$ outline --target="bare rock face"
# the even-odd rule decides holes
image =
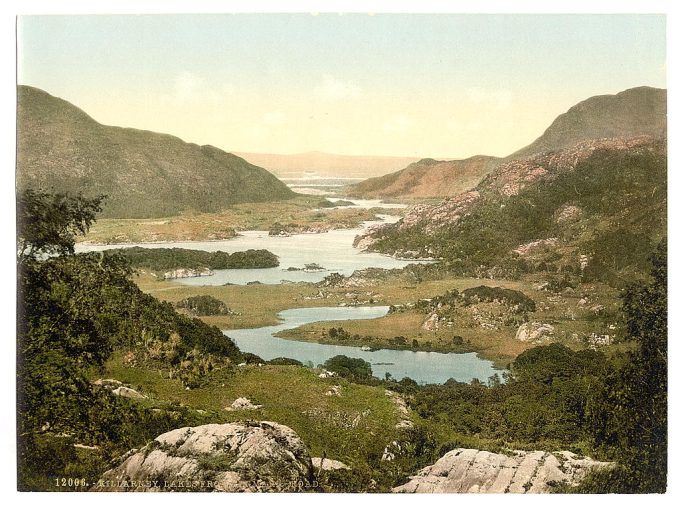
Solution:
[[[98,483],[93,487],[92,491],[178,491],[273,492],[290,492],[306,490],[312,487],[313,477],[312,461],[303,442],[293,430],[276,422],[257,422],[214,424],[181,428],[160,435],[152,443],[133,453],[119,466],[104,473]]]
[[[526,452],[517,450],[510,456],[472,449],[459,448],[449,452],[432,465],[424,468],[406,484],[393,489],[393,492],[414,493],[547,493],[552,491],[552,485],[557,484],[575,485],[581,481],[590,471],[611,465],[608,463],[595,461],[587,457],[580,458],[568,451],[551,453],[540,451]]]

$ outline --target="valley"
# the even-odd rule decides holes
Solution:
[[[27,303],[23,354],[25,377],[23,461],[26,489],[52,489],[51,476],[69,466],[92,480],[120,471],[111,467],[133,448],[168,452],[169,462],[178,455],[153,439],[163,432],[215,424],[239,431],[276,423],[298,436],[309,456],[321,460],[304,490],[398,492],[437,461],[471,452],[479,459],[517,451],[537,468],[567,451],[564,461],[594,462],[592,491],[608,480],[609,458],[630,467],[628,448],[605,443],[611,427],[601,421],[620,415],[610,405],[608,384],[618,382],[640,386],[625,375],[660,370],[638,352],[662,333],[665,263],[667,180],[665,131],[661,127],[663,90],[637,88],[612,97],[594,97],[564,113],[535,143],[505,158],[481,156],[447,161],[423,159],[391,173],[342,187],[314,187],[315,194],[295,193],[265,169],[213,148],[100,125],[69,104],[55,101],[36,89],[20,89],[26,107],[21,122],[42,125],[34,116],[47,106],[50,120],[99,134],[85,143],[114,160],[118,182],[131,180],[139,196],[112,193],[109,205],[91,195],[110,184],[94,171],[83,174],[91,196],[43,192],[44,183],[66,191],[82,183],[49,168],[40,143],[30,154],[24,139],[20,183],[23,208],[20,294]],[[158,179],[158,167],[180,171],[193,182],[163,187],[147,208],[139,172]],[[199,455],[196,472],[221,473],[233,467],[232,455]],[[579,480],[526,482],[523,490],[574,491]],[[55,378],[84,402],[66,405],[45,383]],[[649,105],[633,112],[650,116],[645,121],[621,121],[631,102]],[[254,464],[239,470],[240,491],[253,488]],[[28,461],[45,452],[54,454],[49,473]],[[141,153],[154,162],[128,166],[126,160]],[[658,397],[635,394],[629,402],[657,402]],[[202,168],[193,170],[175,161],[183,155]],[[126,138],[124,157],[109,143]],[[580,121],[591,125],[585,133],[571,131]],[[59,353],[43,349],[45,343],[60,343]],[[58,156],[81,161],[64,147]],[[341,463],[324,470],[325,458]]]

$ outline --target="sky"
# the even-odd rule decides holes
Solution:
[[[458,158],[481,154],[505,156],[535,140],[559,114],[578,102],[594,95],[615,93],[640,85],[666,88],[666,49],[665,16],[648,14],[588,15],[384,14],[272,14],[93,16],[23,16],[18,18],[18,83],[37,87],[75,104],[101,123],[168,133],[197,144],[210,144],[231,152],[298,153],[314,150],[342,154]]]

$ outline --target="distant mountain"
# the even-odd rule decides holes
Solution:
[[[290,154],[235,153],[251,163],[264,167],[282,178],[299,177],[307,173],[314,173],[319,176],[332,177],[365,178],[383,175],[402,168],[419,159],[412,157],[373,156],[362,156],[342,155],[313,151],[305,153]]]
[[[347,191],[348,195],[366,198],[409,197],[423,198],[432,197],[446,197],[453,196],[470,189],[477,185],[481,179],[498,166],[503,159],[480,155],[462,160],[440,161],[429,159],[420,160],[397,172],[380,177],[371,178],[351,186]]]
[[[400,171],[380,177],[367,180],[350,187],[348,194],[359,197],[450,197],[474,188],[484,177],[503,162],[526,158],[532,155],[564,149],[583,141],[610,138],[621,138],[641,136],[666,137],[666,90],[647,87],[637,87],[612,95],[595,96],[578,103],[556,119],[542,136],[529,145],[503,159],[484,156],[476,156],[463,160],[439,162],[429,159],[419,161]]]
[[[173,215],[185,211],[212,212],[237,203],[288,199],[295,195],[286,185],[264,169],[251,164],[239,157],[214,147],[187,143],[176,137],[147,131],[101,125],[73,104],[33,87],[19,85],[17,120],[17,185],[19,189],[28,187],[65,192],[82,192],[87,195],[108,194],[103,215],[110,217],[148,217]]]
[[[667,108],[666,90],[648,87],[637,87],[626,90],[615,95],[607,95],[595,96],[580,102],[559,116],[555,120],[541,136],[532,143],[509,156],[509,159],[523,158],[537,153],[558,150],[588,139],[596,139],[626,137],[645,135],[660,137],[666,137]]]

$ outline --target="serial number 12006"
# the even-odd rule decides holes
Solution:
[[[85,487],[89,487],[88,483],[85,479],[73,478],[55,478],[55,482],[57,487],[65,487],[72,488]]]

